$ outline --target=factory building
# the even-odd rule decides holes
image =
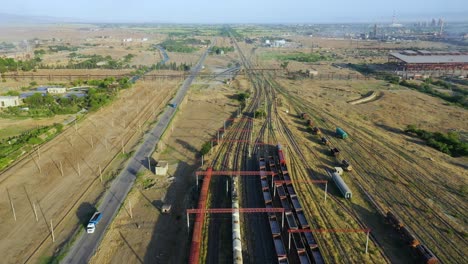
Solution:
[[[436,76],[444,75],[465,76],[468,74],[468,52],[434,52],[423,50],[406,50],[401,52],[393,52],[389,54],[388,62],[396,66],[396,70],[400,73],[418,73]]]

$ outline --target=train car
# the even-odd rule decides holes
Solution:
[[[313,250],[312,249],[312,254],[313,262],[316,264],[324,264],[325,262],[321,253],[318,248]]]
[[[388,223],[395,227],[397,229],[399,229],[403,227],[404,226],[392,212],[388,211],[386,217],[386,221],[387,219]]]
[[[291,179],[288,172],[284,172],[283,175],[283,179],[286,181],[291,181]]]
[[[310,119],[306,121],[307,125],[311,127],[314,125],[313,120]]]
[[[412,247],[416,247],[421,244],[420,243],[414,236],[407,228],[403,226],[399,230],[402,235],[404,241],[410,245]]]
[[[265,203],[266,204],[270,204],[272,203],[272,199],[271,195],[269,191],[264,191],[263,194],[264,199]]]
[[[268,212],[267,214],[269,219],[273,219],[276,220],[276,214],[272,212]],[[273,207],[273,205],[271,204],[267,204],[264,206],[268,209],[272,209]]]
[[[344,139],[348,138],[348,134],[342,129],[338,127],[336,129],[336,133],[338,137]]]
[[[306,119],[310,116],[306,113],[301,113],[300,116],[301,119]]]
[[[267,177],[267,174],[265,170],[261,170],[260,173],[260,177],[261,179],[265,179],[266,181]]]
[[[298,250],[299,262],[301,264],[307,264],[311,263],[309,259],[309,256],[308,256],[306,251],[302,252],[299,252]]]
[[[322,134],[321,131],[318,127],[313,127],[312,129],[312,133],[317,135],[321,135]]]
[[[351,199],[352,195],[352,193],[350,189],[346,184],[339,174],[335,172],[332,173],[332,178],[335,183],[345,199]]]
[[[298,229],[298,225],[297,225],[296,221],[292,212],[285,212],[285,215],[286,221],[288,225],[289,229]]]
[[[305,241],[310,249],[314,249],[318,248],[318,245],[316,241],[311,232],[304,232]]]
[[[434,264],[439,263],[439,261],[435,255],[424,245],[421,244],[421,245],[416,246],[416,250],[423,264]]]
[[[261,179],[262,191],[269,191],[269,185],[267,180],[265,179]]]
[[[335,148],[330,148],[330,153],[332,156],[339,157],[340,153],[339,149]]]
[[[321,140],[322,144],[326,145],[330,145],[330,141],[325,137],[322,137]]]
[[[270,224],[270,228],[272,233],[273,238],[277,237],[281,235],[281,230],[280,226],[277,221],[276,219],[271,219],[269,220]]]
[[[281,200],[281,204],[285,211],[291,211],[291,207],[289,202],[288,199],[281,199],[280,202]]]
[[[277,256],[278,262],[283,263],[285,263],[280,261],[287,261],[287,257],[286,250],[284,246],[283,242],[280,237],[276,237],[278,238],[274,238],[274,244]]]
[[[266,163],[263,157],[261,157],[259,161],[259,168],[261,172],[262,170],[265,171],[266,169]]]
[[[298,252],[305,252],[306,249],[303,243],[301,238],[301,234],[299,233],[291,233],[291,239],[294,245],[294,246]]]
[[[287,197],[284,187],[281,185],[276,185],[276,191],[280,198],[281,199],[285,199]]]
[[[291,198],[291,202],[293,206],[295,211],[297,212],[302,211],[302,207],[299,201],[298,197],[289,197]]]
[[[301,211],[300,211],[296,213],[297,218],[300,226],[302,229],[305,229],[310,227],[306,218],[303,212]]]
[[[285,156],[283,152],[282,148],[280,144],[277,145],[278,155],[280,165],[286,165]]]
[[[293,186],[292,185],[288,185],[287,188],[288,194],[291,196],[289,197],[293,197],[297,196]]]

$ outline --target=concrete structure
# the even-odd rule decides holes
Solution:
[[[166,161],[158,161],[156,167],[155,166],[156,175],[164,176],[167,174],[168,168],[168,164],[170,164]]]
[[[318,75],[318,71],[314,69],[309,69],[307,70],[306,71],[306,72],[310,78],[314,78],[313,77]]]
[[[0,96],[0,108],[4,108],[14,106],[18,106],[20,105],[20,101],[19,96]]]
[[[47,93],[52,94],[61,94],[66,93],[67,89],[68,88],[62,87],[48,87],[47,89]]]

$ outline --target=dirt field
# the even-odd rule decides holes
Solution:
[[[222,122],[236,110],[237,102],[230,99],[237,89],[233,87],[229,87],[216,80],[205,81],[201,80],[192,85],[186,104],[182,104],[173,124],[173,133],[169,129],[158,151],[154,156],[156,160],[165,160],[169,162],[169,172],[167,176],[155,176],[147,171],[141,177],[127,199],[126,204],[131,201],[133,212],[133,220],[125,210],[121,210],[105,237],[97,253],[90,263],[131,263],[135,262],[154,263],[186,263],[191,239],[187,234],[185,210],[195,204],[194,195],[194,172],[200,165],[200,158],[197,154],[203,143],[215,136],[216,130],[222,127]],[[163,201],[172,204],[172,212],[168,215],[164,215],[160,212]],[[206,63],[207,68],[223,66]]]
[[[51,125],[55,123],[62,123],[70,117],[70,115],[59,115],[61,116],[56,116],[52,118],[36,119],[30,119],[32,118],[18,120],[16,119],[8,119],[0,118],[0,139],[18,135],[25,131],[39,127]]]
[[[127,153],[138,141],[141,135],[139,130],[144,131],[146,127],[165,106],[178,85],[178,81],[163,81],[161,88],[158,82],[138,82],[134,88],[123,91],[113,105],[92,114],[77,124],[77,131],[73,125],[67,129],[60,135],[23,160],[0,175],[0,188],[8,190],[0,201],[0,234],[3,238],[0,243],[0,253],[6,263],[20,263],[30,258],[33,262],[52,254],[70,235],[75,228],[87,221],[96,199],[103,192],[108,181],[116,175],[118,168],[129,154],[119,154],[123,151]],[[50,221],[53,222],[56,242],[52,243],[50,236]],[[99,178],[99,165],[103,171],[103,184]],[[17,220],[13,218],[11,202],[14,206]],[[34,207],[38,215],[38,222],[35,218]],[[60,169],[63,168],[63,176]]]

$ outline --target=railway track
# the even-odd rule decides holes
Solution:
[[[297,98],[292,95],[288,95],[292,100],[296,109],[300,112],[306,112],[315,118],[316,122],[330,131],[333,123],[340,123],[352,128],[355,136],[351,141],[354,143],[352,147],[339,140],[332,144],[343,150],[349,155],[349,159],[355,163],[354,167],[368,175],[376,175],[369,169],[372,168],[385,175],[397,175],[400,184],[408,186],[418,191],[418,194],[424,193],[422,198],[417,195],[413,195],[414,192],[407,194],[417,201],[419,207],[423,207],[426,210],[434,210],[427,203],[427,199],[433,199],[433,197],[427,194],[427,189],[432,190],[426,183],[420,181],[416,185],[410,175],[414,176],[414,173],[410,174],[395,168],[400,168],[400,162],[396,163],[393,159],[384,156],[376,155],[368,149],[373,149],[373,143],[371,148],[360,138],[366,138],[374,133],[367,131],[368,135],[360,131],[364,128],[358,128],[353,124],[348,121],[342,119],[338,120],[330,114],[324,111],[322,116],[317,114],[315,109],[310,108],[304,104]],[[393,208],[393,211],[400,212],[399,216],[406,215],[404,223],[410,226],[411,229],[416,232],[415,236],[424,238],[423,242],[429,246],[434,251],[441,261],[449,263],[449,259],[446,258],[442,252],[454,252],[463,260],[464,254],[457,246],[458,243],[467,245],[465,240],[458,233],[454,234],[461,240],[456,242],[448,238],[446,234],[438,233],[443,243],[434,239],[433,234],[429,233],[424,227],[429,225],[433,230],[437,230],[441,227],[436,226],[432,221],[422,221],[420,216],[406,206],[402,206],[403,201],[397,198],[403,197],[401,191],[390,186],[386,187],[381,191],[382,182],[378,182],[370,176],[374,181],[365,180],[360,177],[354,177],[357,184],[372,202],[378,211],[384,212],[386,208]],[[439,212],[434,215],[444,226],[444,228],[453,228],[449,222]],[[365,189],[374,189],[374,194],[380,201],[374,199]],[[403,155],[402,151],[397,151],[393,146],[389,148],[397,154]],[[323,115],[327,115],[327,122],[324,122]],[[418,173],[417,177],[423,177],[423,175]],[[416,162],[413,158],[408,162]],[[336,120],[331,124],[330,120]],[[367,153],[366,157],[361,153]],[[463,209],[463,201],[460,204]],[[404,157],[409,157],[405,153]],[[425,173],[430,173],[426,169]],[[449,204],[447,200],[445,203]]]

